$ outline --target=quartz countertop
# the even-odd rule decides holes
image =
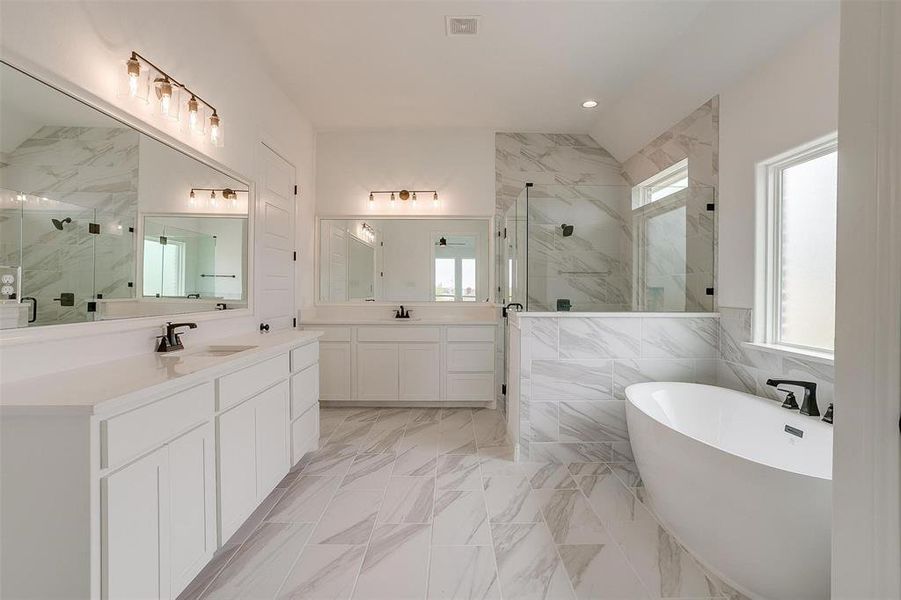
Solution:
[[[129,409],[164,395],[175,392],[314,341],[321,336],[323,332],[307,330],[290,330],[263,334],[253,333],[211,341],[192,347],[189,335],[184,338],[187,348],[181,351],[166,353],[149,353],[84,367],[16,381],[0,385],[0,415],[29,414],[105,414]],[[250,349],[223,356],[200,355],[206,348],[215,346],[254,346]]]

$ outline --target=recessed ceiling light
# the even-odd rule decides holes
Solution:
[[[598,102],[594,100],[587,100],[582,103],[582,107],[590,109],[598,106]]]

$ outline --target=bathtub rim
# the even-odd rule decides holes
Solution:
[[[667,386],[705,388],[715,390],[724,391],[745,396],[755,401],[771,403],[775,401],[756,395],[719,386],[706,384],[683,382],[643,382],[629,385],[624,389],[627,403],[633,408],[662,426],[693,441],[718,451],[735,457],[739,459],[754,463],[768,469],[796,476],[812,478],[832,482],[832,473],[827,477],[813,473],[800,472],[759,460],[734,451],[728,450],[675,428],[645,411],[633,398],[633,394],[649,388],[660,388],[660,386]],[[820,421],[815,417],[808,417],[817,421]]]

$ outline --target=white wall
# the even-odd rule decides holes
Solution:
[[[718,295],[720,306],[751,308],[754,298],[755,170],[757,163],[837,130],[838,112],[839,18],[833,18],[813,29],[774,58],[720,94],[719,252]]]
[[[230,11],[202,2],[163,3],[159,2],[3,2],[0,6],[0,49],[4,58],[61,85],[79,88],[88,95],[116,106],[253,180],[257,175],[256,157],[262,138],[297,166],[299,192],[297,225],[299,255],[297,285],[297,305],[313,304],[314,137],[311,125],[266,74],[265,64],[250,45],[231,43],[232,36],[241,36],[242,25],[228,16]],[[222,116],[226,146],[215,149],[155,117],[150,107],[117,97],[117,78],[131,50],[139,51],[213,102]],[[39,353],[33,344],[4,345],[0,353],[4,377],[22,377],[152,350],[152,336],[158,334],[158,324],[145,325],[127,334],[111,334],[114,324],[90,325],[90,335],[80,334],[76,341],[61,332],[58,341],[41,344]],[[197,340],[251,329],[256,319],[215,315],[215,325],[196,329],[189,338]]]
[[[325,132],[318,133],[316,152],[317,214],[332,216],[363,215],[445,215],[492,216],[494,211],[494,132],[486,129],[380,130]],[[370,190],[405,189],[437,189],[440,196],[440,206],[434,207],[430,197],[420,198],[415,209],[407,202],[397,201],[392,209],[386,196],[377,197],[373,207],[368,204]]]

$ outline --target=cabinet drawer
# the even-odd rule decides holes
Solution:
[[[487,342],[456,342],[447,344],[447,371],[452,372],[493,372],[495,360],[494,344]]]
[[[292,465],[297,464],[306,453],[317,449],[319,445],[319,405],[316,403],[306,411],[306,412],[293,422],[291,427],[292,443]]]
[[[377,326],[369,327],[359,327],[357,333],[357,338],[358,342],[440,342],[440,329],[437,327],[423,327],[398,324],[399,325],[388,327],[381,327]]]
[[[495,342],[496,328],[491,326],[449,326],[447,329],[447,342]]]
[[[319,352],[319,346],[318,341],[291,350],[291,368],[292,372],[297,372],[302,370],[309,366],[318,362]]]
[[[205,383],[121,415],[100,422],[101,446],[101,467],[105,468],[122,463],[131,458],[162,443],[176,434],[213,416],[214,390],[212,383]]]
[[[291,376],[291,418],[294,419],[304,413],[314,404],[318,401],[319,395],[319,369],[318,364],[312,364],[302,371]]]
[[[494,399],[494,375],[490,373],[455,373],[446,375],[446,398],[450,401],[482,401],[489,402]]]
[[[218,379],[218,409],[222,410],[235,405],[288,376],[290,371],[288,354],[283,354],[224,376]]]

